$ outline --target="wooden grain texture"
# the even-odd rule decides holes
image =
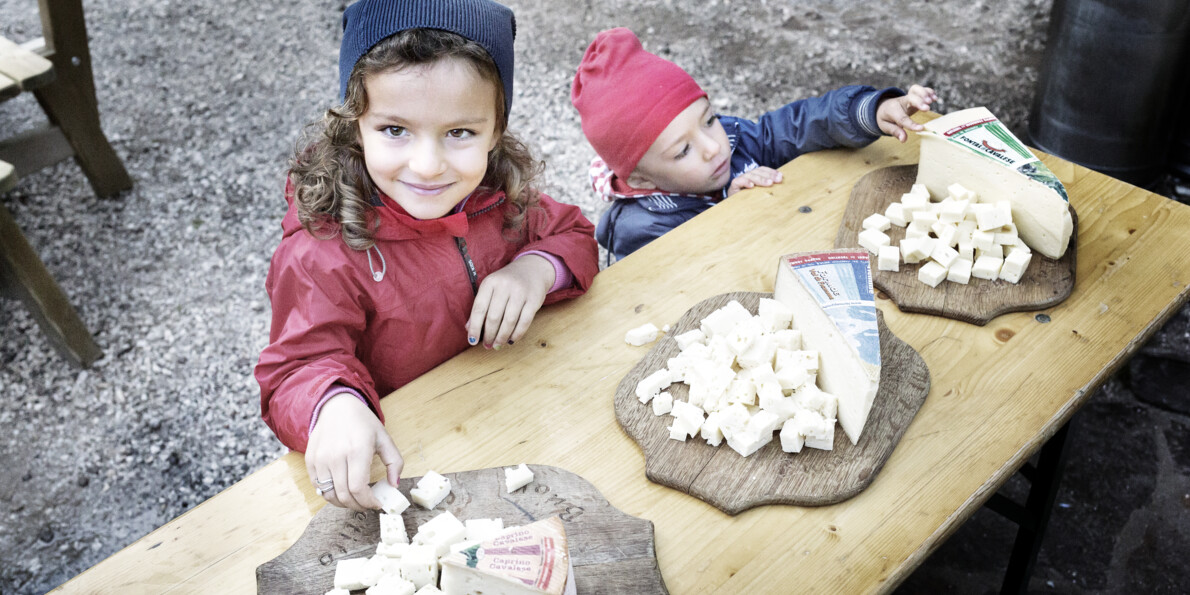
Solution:
[[[28,91],[46,84],[54,79],[53,63],[43,57],[21,47],[7,38],[0,37],[0,74],[14,81],[23,90]]]
[[[885,137],[861,149],[810,152],[781,168],[783,183],[741,191],[600,273],[586,296],[544,308],[513,349],[470,349],[381,400],[388,430],[403,453],[407,475],[480,469],[529,461],[564,468],[588,480],[617,509],[654,523],[657,559],[668,590],[685,595],[732,595],[785,589],[806,593],[875,593],[892,591],[1067,421],[1152,333],[1190,299],[1190,208],[1043,153],[1037,154],[1064,184],[1080,216],[1077,283],[1069,299],[1047,310],[1047,324],[1030,313],[1008,313],[982,327],[942,317],[901,312],[890,300],[876,300],[889,329],[918,352],[930,369],[930,393],[873,484],[851,499],[829,506],[760,506],[731,517],[696,497],[647,480],[642,451],[617,423],[612,400],[619,384],[648,350],[625,345],[624,333],[647,322],[670,325],[701,300],[726,291],[771,291],[780,255],[832,247],[850,191],[862,176],[881,167],[917,163],[918,142],[914,134],[906,144]],[[63,585],[58,593],[242,593],[255,591],[255,568],[289,549],[325,502],[314,493],[301,454],[289,453]],[[384,475],[377,461],[371,478]]]
[[[509,494],[506,490],[501,467],[443,474],[452,481],[451,494],[432,511],[413,505],[402,514],[411,539],[421,525],[447,510],[462,521],[474,518],[502,518],[506,527],[524,525],[556,515],[563,521],[578,593],[667,594],[655,557],[652,522],[627,515],[610,505],[593,485],[565,469],[547,466],[529,465],[535,476],[532,483]],[[297,542],[282,554],[256,568],[257,592],[263,595],[321,595],[333,587],[337,560],[373,555],[380,540],[379,513],[372,511],[360,513],[327,505],[313,517]],[[407,497],[420,477],[403,478],[400,491]]]
[[[916,278],[923,263],[910,264],[902,261],[897,272],[879,270],[876,255],[870,255],[874,286],[889,296],[902,311],[942,316],[982,326],[997,316],[1011,312],[1040,310],[1059,304],[1071,294],[1075,283],[1078,219],[1072,207],[1071,212],[1075,229],[1066,252],[1060,260],[1054,260],[1035,253],[1019,283],[997,280],[993,281],[972,277],[967,285],[945,281],[936,287],[931,287]],[[909,191],[918,174],[916,164],[881,168],[867,174],[856,183],[848,201],[834,244],[836,248],[859,246],[858,235],[862,230],[862,220],[875,213],[884,213],[889,204],[900,201],[901,195]],[[905,235],[905,228],[893,225],[886,233],[891,238],[891,245],[897,246]]]
[[[654,416],[651,405],[641,404],[633,392],[641,379],[666,366],[667,360],[681,352],[672,337],[699,327],[702,319],[734,299],[756,315],[760,297],[771,297],[772,293],[733,292],[704,299],[684,314],[620,383],[614,397],[617,421],[644,451],[647,478],[699,498],[733,516],[756,506],[769,504],[826,505],[846,500],[866,488],[875,478],[929,393],[929,371],[920,355],[890,332],[877,310],[882,362],[880,388],[858,444],[854,445],[837,427],[832,451],[806,448],[800,453],[785,453],[777,438],[748,457],[743,457],[724,443],[717,448],[696,437],[683,442],[669,439],[667,427],[674,421],[670,415]],[[676,383],[668,389],[678,400],[687,400],[689,388],[683,383]]]

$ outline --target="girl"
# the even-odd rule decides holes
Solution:
[[[404,461],[384,426],[378,399],[474,344],[497,349],[521,339],[541,305],[585,293],[598,269],[593,227],[575,206],[559,204],[529,186],[539,169],[524,145],[506,131],[512,94],[514,19],[510,9],[489,0],[362,0],[346,9],[340,61],[340,105],[326,113],[320,135],[294,157],[286,191],[289,208],[266,283],[273,309],[270,339],[254,372],[262,390],[262,417],[287,447],[304,452],[309,477],[328,502],[358,510],[379,507],[368,486],[370,464],[375,453],[386,465],[388,482],[396,487]]]

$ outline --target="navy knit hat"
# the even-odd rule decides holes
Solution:
[[[348,79],[358,60],[379,42],[396,33],[413,28],[427,28],[443,30],[457,34],[482,46],[494,61],[502,81],[505,99],[506,118],[510,112],[513,93],[514,42],[516,28],[514,14],[509,8],[490,0],[360,0],[346,8],[343,17],[343,34],[339,62],[340,84],[339,101],[345,100]]]

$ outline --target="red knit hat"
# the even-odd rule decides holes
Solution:
[[[671,121],[692,103],[706,94],[688,73],[675,64],[644,50],[640,41],[628,28],[616,28],[599,33],[587,49],[574,79],[571,100],[580,115],[583,132],[596,152],[619,177],[625,179],[633,172],[642,156]]]

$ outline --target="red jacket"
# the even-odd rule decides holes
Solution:
[[[476,270],[476,284],[511,261],[519,253],[540,249],[561,259],[575,278],[571,286],[548,294],[545,304],[584,294],[598,270],[598,252],[592,226],[577,207],[559,203],[543,195],[539,207],[530,209],[525,220],[528,233],[511,242],[502,230],[504,210],[509,207],[503,192],[485,194],[477,189],[462,212],[423,222],[406,215],[390,198],[382,197],[385,206],[377,207],[381,222],[376,234],[376,247],[366,252],[352,250],[336,236],[318,239],[301,228],[291,191],[286,193],[290,208],[282,221],[283,237],[272,259],[265,286],[273,305],[269,345],[262,352],[254,373],[261,387],[262,418],[290,449],[305,452],[313,409],[333,382],[355,388],[384,422],[378,399],[468,348],[466,325],[474,299],[472,284],[456,235],[463,237]],[[381,281],[373,277],[384,270]]]

